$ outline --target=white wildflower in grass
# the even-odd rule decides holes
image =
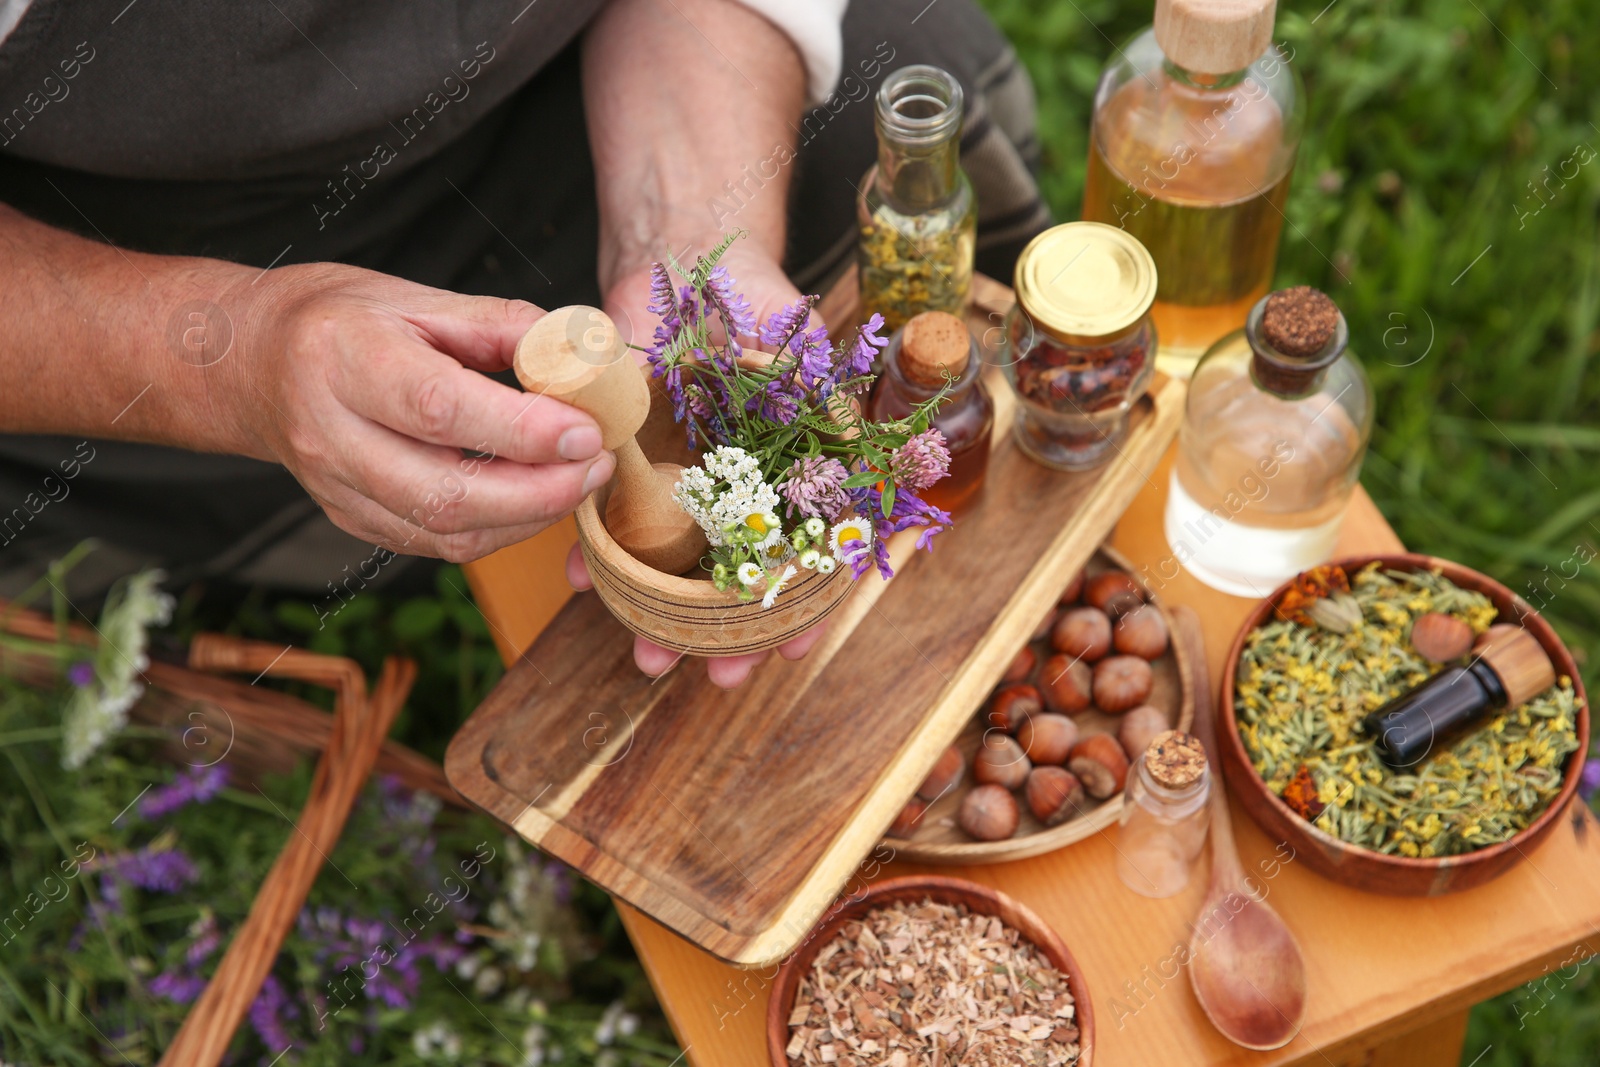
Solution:
[[[737,577],[741,585],[748,587],[757,584],[763,576],[762,568],[754,562],[747,562],[740,565],[737,570]]]
[[[850,516],[833,525],[829,538],[829,545],[837,562],[846,562],[846,557],[854,554],[865,548],[870,548],[873,540],[873,530],[871,524],[858,516]]]
[[[762,603],[763,608],[771,608],[780,592],[797,573],[796,569],[793,565],[789,565],[779,574],[775,576],[769,575]]]
[[[837,563],[832,556],[823,556],[817,561],[816,568],[819,573],[823,575],[831,574],[837,568]]]
[[[150,664],[146,652],[148,627],[169,622],[174,602],[171,596],[160,591],[159,585],[165,576],[160,570],[150,570],[134,575],[114,587],[103,609],[98,628],[101,639],[93,663],[93,677],[87,684],[76,688],[63,713],[63,765],[70,770],[81,767],[95,751],[124,727],[129,709],[144,692],[138,676]]]

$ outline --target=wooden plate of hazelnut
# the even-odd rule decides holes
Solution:
[[[1018,859],[1051,851],[1095,834],[1119,820],[1128,768],[1158,732],[1192,726],[1191,667],[1170,635],[1171,618],[1121,556],[1103,545],[1018,653],[989,699],[942,757],[886,835],[897,857],[930,864],[976,864]]]

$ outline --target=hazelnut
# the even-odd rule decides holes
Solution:
[[[1053,712],[1067,714],[1078,712],[1088,707],[1092,690],[1092,673],[1088,665],[1064,654],[1055,654],[1045,661],[1039,675],[1040,691],[1047,707]]]
[[[1002,681],[1010,683],[1024,681],[1032,674],[1037,664],[1037,654],[1031,645],[1025,645],[1016,655],[1002,677]]]
[[[1035,686],[1025,683],[1013,683],[999,688],[992,694],[987,713],[987,721],[990,726],[1013,733],[1030,717],[1043,711],[1043,703],[1040,691]]]
[[[952,790],[961,780],[965,765],[965,759],[961,751],[956,745],[952,744],[941,755],[917,791],[917,797],[930,803]]]
[[[974,778],[981,783],[998,785],[1008,789],[1014,789],[1023,785],[1031,768],[1030,760],[1021,745],[1013,738],[1005,734],[992,731],[985,736],[983,743],[974,759],[973,768]]]
[[[922,800],[914,797],[898,815],[887,831],[887,836],[899,838],[910,838],[919,827],[928,809],[928,804]]]
[[[1149,697],[1153,682],[1153,674],[1148,661],[1133,655],[1116,655],[1103,660],[1094,667],[1092,687],[1094,705],[1102,711],[1111,714],[1118,714],[1144,703]]]
[[[1069,606],[1076,602],[1082,594],[1084,583],[1084,572],[1080,569],[1068,583],[1061,595],[1059,602],[1063,607]]]
[[[1077,777],[1088,794],[1097,799],[1105,799],[1121,791],[1125,783],[1129,762],[1120,744],[1108,734],[1095,734],[1086,737],[1075,745],[1069,757],[1067,768]]]
[[[1002,840],[1011,837],[1017,827],[1020,815],[1016,799],[1003,787],[992,783],[976,786],[964,799],[958,813],[958,823],[964,831],[974,838],[984,841]]]
[[[1051,633],[1051,645],[1055,650],[1091,663],[1102,658],[1110,651],[1112,644],[1112,628],[1110,620],[1104,612],[1092,607],[1079,606],[1062,613]]]
[[[1082,787],[1075,775],[1059,767],[1045,766],[1034,768],[1027,781],[1026,796],[1030,808],[1036,819],[1047,826],[1055,826],[1079,813]]]
[[[1169,640],[1168,627],[1159,609],[1146,603],[1134,609],[1117,621],[1114,630],[1114,647],[1120,653],[1138,656],[1148,661],[1160,658],[1167,651]]]
[[[1016,735],[1017,740],[1023,750],[1034,764],[1063,764],[1077,739],[1078,729],[1074,721],[1061,714],[1046,713],[1034,716],[1023,723]]]
[[[1043,640],[1052,630],[1055,625],[1059,615],[1059,610],[1053,606],[1046,614],[1030,637],[1031,641]]]
[[[1414,650],[1424,658],[1435,663],[1443,663],[1465,656],[1473,647],[1474,634],[1467,623],[1453,616],[1437,612],[1430,612],[1419,616],[1413,621],[1410,642]]]
[[[1136,583],[1125,573],[1118,571],[1105,571],[1086,581],[1083,592],[1083,600],[1088,604],[1101,610],[1111,617],[1116,618],[1138,606],[1144,598]]]
[[[1171,728],[1166,713],[1146,703],[1128,712],[1118,721],[1117,737],[1130,761],[1138,760],[1155,737]]]

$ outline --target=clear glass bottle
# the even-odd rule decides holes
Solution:
[[[976,204],[970,183],[959,164],[959,139],[963,116],[963,91],[958,81],[943,69],[913,64],[887,75],[876,97],[877,163],[864,177],[857,201],[859,234],[858,259],[864,312],[882,314],[889,331],[897,330],[913,316],[927,310],[944,310],[960,315],[969,297],[975,250]]]
[[[1203,747],[1196,737],[1177,731],[1168,731],[1157,736],[1131,770],[1120,821],[1116,863],[1118,875],[1128,888],[1147,897],[1164,898],[1180,892],[1187,884],[1205,841],[1209,825],[1210,774]]]
[[[1154,25],[1133,39],[1107,66],[1096,90],[1082,218],[1123,227],[1146,246],[1156,261],[1161,283],[1152,312],[1160,334],[1159,370],[1185,378],[1210,344],[1243,324],[1249,308],[1266,293],[1272,280],[1289,183],[1304,123],[1301,84],[1287,57],[1271,43],[1274,3],[1263,0],[1205,7],[1207,0],[1156,0]]]
[[[1373,393],[1365,371],[1347,348],[1349,328],[1330,298],[1308,286],[1271,293],[1252,309],[1245,328],[1219,341],[1200,361],[1191,380],[1165,514],[1165,531],[1176,560],[1207,585],[1238,596],[1260,597],[1299,572],[1331,558],[1341,522],[1357,479],[1373,424]],[[1317,329],[1290,329],[1308,316],[1317,320]]]
[[[1014,278],[1017,302],[1005,320],[996,355],[1018,399],[1015,439],[1026,455],[1048,466],[1071,471],[1090,469],[1108,460],[1126,433],[1128,412],[1144,393],[1153,374],[1156,333],[1148,312],[1157,287],[1157,270],[1147,251],[1128,233],[1100,223],[1076,222],[1057,225],[1034,238],[1018,257]]]
[[[935,396],[950,380],[950,389],[931,424],[944,434],[951,455],[947,476],[918,495],[928,503],[954,513],[964,508],[981,488],[988,465],[994,416],[993,402],[982,379],[983,365],[977,343],[961,320],[946,312],[923,312],[892,337],[882,356],[883,370],[870,406],[873,420],[892,421],[908,417],[915,406]]]

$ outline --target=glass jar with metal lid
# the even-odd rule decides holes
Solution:
[[[1064,470],[1086,470],[1105,461],[1126,433],[1128,411],[1144,393],[1153,372],[1156,335],[1149,313],[1157,288],[1157,274],[1153,258],[1139,241],[1121,229],[1100,223],[1076,222],[1055,226],[1036,237],[1021,253],[1015,268],[1016,305],[1006,318],[999,357],[1020,404],[1014,434],[1022,450],[1041,463]]]

